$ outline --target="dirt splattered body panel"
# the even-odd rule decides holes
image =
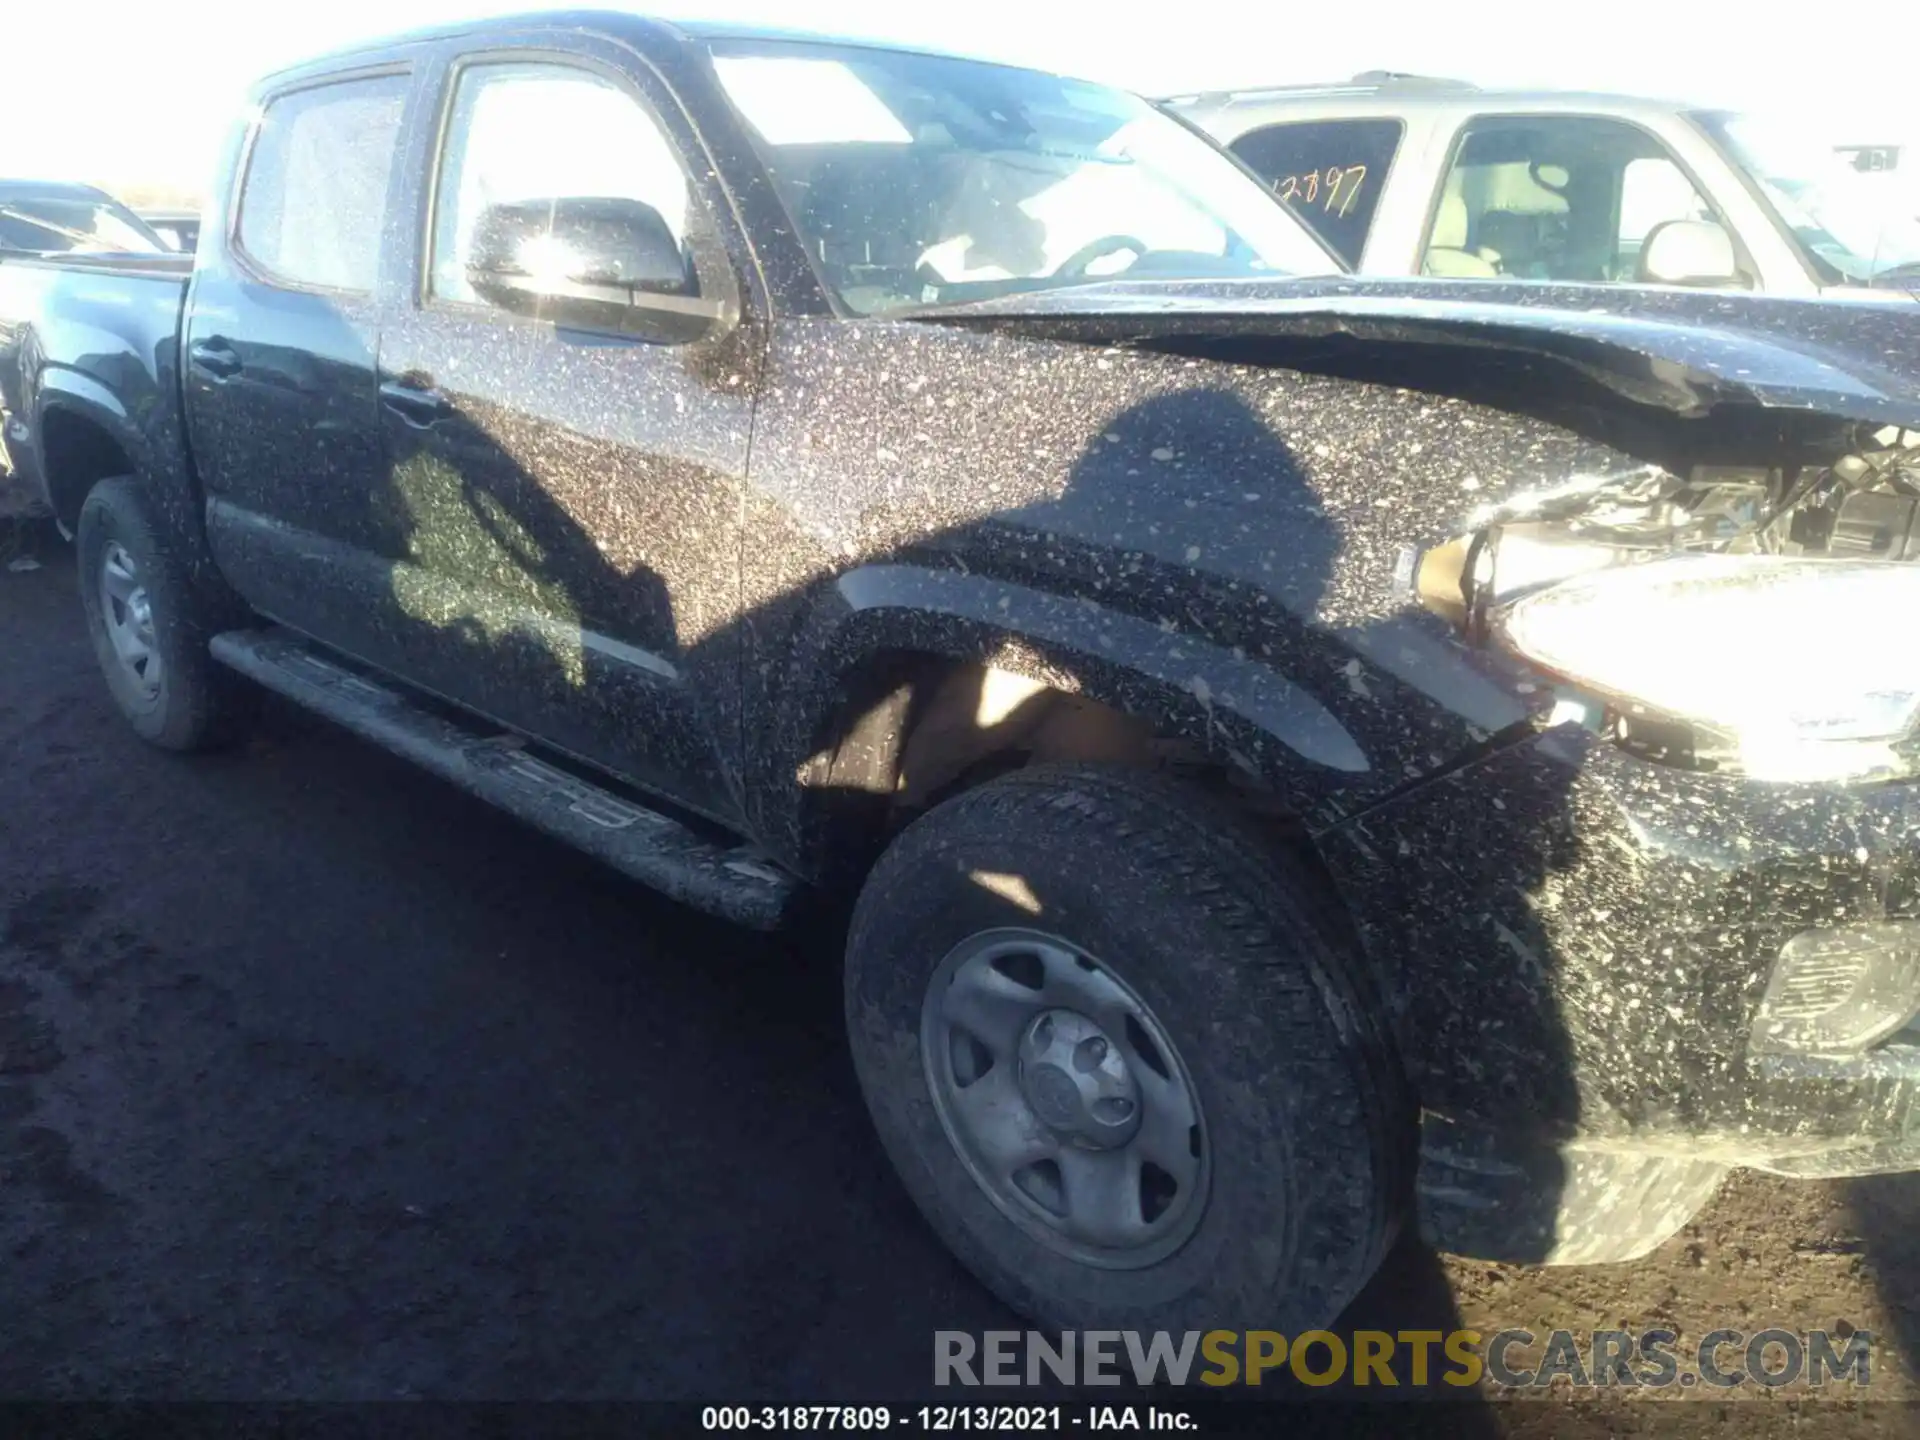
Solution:
[[[1531,1147],[1579,1143],[1807,1170],[1904,1166],[1919,1070],[1896,1035],[1849,1059],[1757,1043],[1767,1004],[1790,1022],[1819,997],[1777,989],[1782,951],[1810,931],[1894,948],[1913,907],[1915,793],[1910,783],[1787,785],[1716,769],[1560,716],[1557,679],[1429,603],[1408,564],[1457,540],[1493,598],[1518,555],[1611,552],[1835,546],[1832,537],[1893,533],[1909,483],[1850,471],[1865,430],[1920,428],[1920,307],[1436,282],[1109,282],[863,319],[824,287],[697,35],[624,17],[573,15],[438,33],[273,78],[261,99],[366,68],[408,77],[375,284],[352,302],[275,286],[210,230],[180,308],[155,304],[154,281],[36,266],[36,284],[0,287],[0,385],[54,491],[61,429],[96,414],[74,396],[119,395],[125,464],[175,497],[169,514],[211,576],[325,646],[746,838],[793,876],[831,877],[852,844],[838,789],[891,805],[913,706],[886,707],[898,681],[980,664],[1115,712],[1315,845],[1381,980],[1406,1064],[1428,1109]],[[579,65],[640,97],[676,147],[705,227],[693,258],[712,323],[695,340],[617,334],[431,301],[422,284],[439,121],[462,65],[504,52]],[[111,360],[76,336],[82,288],[145,285]],[[245,137],[236,137],[214,214],[232,216]],[[208,369],[211,341],[237,355],[238,376]],[[1839,972],[1824,951],[1806,986]]]
[[[1575,725],[1554,727],[1324,832],[1321,849],[1351,894],[1371,951],[1397,967],[1398,992],[1418,1002],[1402,1019],[1403,1041],[1437,1110],[1499,1118],[1503,1127],[1547,1142],[1572,1138],[1751,1164],[1787,1163],[1869,1134],[1908,1145],[1920,1046],[1896,1040],[1874,1057],[1805,1064],[1751,1052],[1756,1015],[1783,946],[1805,931],[1916,917],[1920,800],[1904,785],[1851,793],[1680,772],[1639,761]]]

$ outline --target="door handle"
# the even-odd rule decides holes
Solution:
[[[406,423],[419,428],[425,428],[451,415],[453,407],[444,395],[434,388],[431,377],[417,372],[409,372],[384,381],[379,387],[382,404]]]
[[[237,374],[242,367],[240,356],[230,343],[222,338],[215,337],[193,343],[189,349],[189,361],[196,368],[217,379],[225,379]]]

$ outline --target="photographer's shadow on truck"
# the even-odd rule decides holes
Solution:
[[[1914,302],[1821,303],[1571,286],[1352,281],[1246,174],[1172,119],[1106,88],[945,57],[599,16],[489,22],[316,62],[263,83],[192,271],[104,262],[0,265],[8,444],[77,537],[83,594],[112,693],[143,735],[188,750],[231,730],[236,671],[296,699],[678,898],[759,927],[850,904],[844,983],[850,1050],[880,1137],[932,1228],[998,1296],[1044,1328],[1301,1331],[1334,1322],[1414,1218],[1444,1248],[1517,1262],[1630,1260],[1673,1236],[1735,1164],[1819,1176],[1916,1167],[1919,806],[1907,778],[1920,679],[1860,618],[1913,606],[1920,477]]]

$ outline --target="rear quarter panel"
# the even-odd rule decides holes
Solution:
[[[0,402],[5,408],[9,454],[68,527],[72,527],[85,491],[61,473],[58,450],[48,451],[49,428],[68,423],[89,425],[114,440],[172,533],[191,538],[201,535],[202,517],[184,430],[179,379],[179,328],[191,261],[186,256],[10,260],[0,264]],[[197,581],[215,583],[203,546],[189,545]]]

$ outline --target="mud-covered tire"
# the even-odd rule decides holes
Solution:
[[[851,1050],[869,1110],[903,1182],[940,1237],[993,1292],[1032,1320],[1064,1329],[1312,1328],[1331,1322],[1376,1270],[1408,1207],[1416,1139],[1406,1088],[1360,962],[1327,919],[1329,898],[1318,871],[1199,792],[1151,773],[1068,765],[1016,771],[944,803],[903,831],[874,868],[854,910],[844,978]],[[1066,940],[1133,990],[1173,1045],[1203,1115],[1204,1209],[1179,1247],[1146,1263],[1108,1267],[1062,1251],[962,1159],[933,1091],[936,1081],[922,1032],[929,987],[968,938],[1007,927],[1034,927]]]
[[[244,684],[213,661],[208,644],[222,623],[192,587],[186,565],[156,521],[132,477],[111,477],[95,484],[80,511],[75,541],[81,596],[95,652],[117,706],[141,738],[168,750],[195,751],[216,748],[232,740],[245,707]],[[104,588],[103,569],[115,549],[125,558],[124,571],[134,576],[147,625],[142,628],[159,663],[154,684],[147,685],[116,648],[113,627],[126,628],[126,611]]]

